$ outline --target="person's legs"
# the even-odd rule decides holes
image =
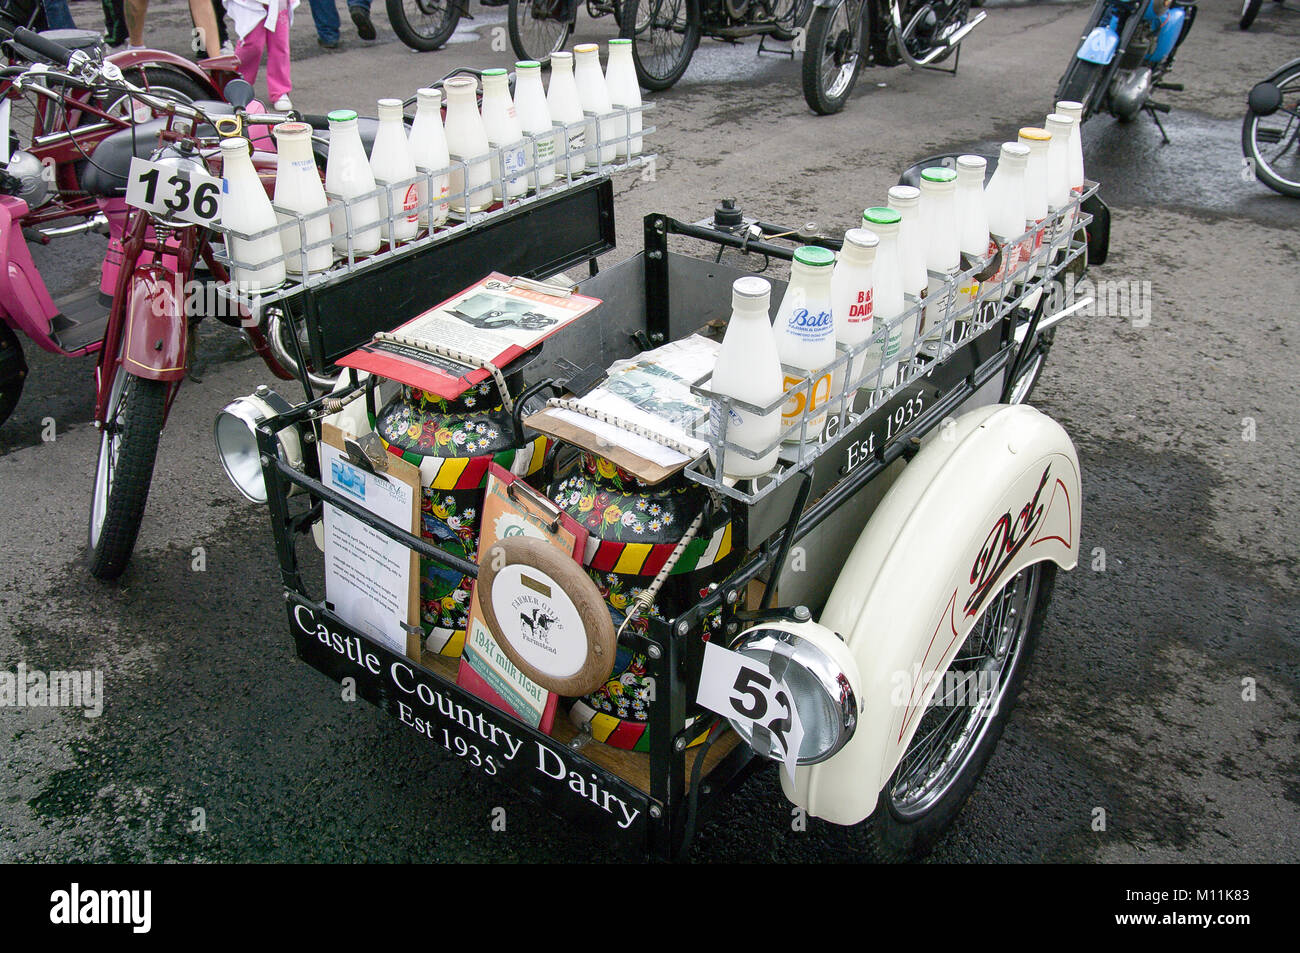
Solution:
[[[48,29],[75,29],[75,24],[68,5],[68,0],[41,0],[45,12],[45,16]]]
[[[143,31],[148,4],[148,0],[125,0],[125,16],[129,37],[129,45],[134,46],[141,46],[143,42]]]
[[[267,46],[267,85],[271,103],[275,102],[292,91],[292,85],[290,73],[290,48],[289,44],[290,26],[290,15],[287,9],[281,7],[275,30],[268,35]]]
[[[209,58],[220,54],[220,39],[213,8],[210,0],[188,0],[195,31],[192,48],[197,53],[203,53]]]
[[[337,46],[340,38],[340,19],[335,0],[310,0],[311,13],[320,42],[323,46],[330,47]]]
[[[366,40],[374,40],[377,34],[370,16],[370,0],[348,0],[348,9],[355,26],[361,39]]]
[[[211,0],[213,11],[217,26],[219,45],[224,48],[230,42],[230,38],[225,20],[225,10],[222,0]]]
[[[266,47],[268,34],[264,26],[259,23],[250,33],[240,39],[235,50],[239,61],[239,71],[242,78],[255,86],[263,53]]]
[[[118,47],[127,41],[127,31],[123,0],[101,0],[105,21],[105,37],[110,47]]]

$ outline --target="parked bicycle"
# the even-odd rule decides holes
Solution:
[[[1292,197],[1300,197],[1300,58],[1286,64],[1252,89],[1248,97],[1248,110],[1242,126],[1242,149],[1256,179],[1279,193]]]
[[[574,32],[578,11],[583,4],[580,0],[508,0],[508,28],[514,53],[521,59],[538,61],[544,65],[549,62],[550,55],[563,49]],[[612,14],[620,25],[623,0],[585,0],[585,6],[589,16],[594,19]]]
[[[855,85],[861,68],[868,65],[894,66],[901,65],[957,73],[961,42],[987,15],[982,11],[971,17],[970,0],[813,0],[813,12],[808,27],[802,70],[804,99],[815,112],[824,116],[842,110]],[[952,66],[942,66],[951,56]]]

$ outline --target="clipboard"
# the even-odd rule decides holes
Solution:
[[[549,735],[560,696],[535,683],[514,666],[488,630],[475,586],[471,594],[465,643],[457,675],[457,684],[500,709]],[[481,567],[496,542],[511,536],[527,536],[544,540],[569,554],[580,566],[589,532],[544,496],[510,472],[494,463],[489,466],[480,526],[479,557]]]
[[[376,635],[393,650],[403,649],[406,657],[419,662],[422,642],[419,614],[419,554],[385,537],[325,502],[322,520],[325,526],[322,543],[326,562],[326,599],[345,622],[370,635]],[[334,461],[345,460],[347,466],[359,471],[367,486],[394,481],[410,494],[411,506],[404,522],[392,520],[402,528],[419,537],[420,487],[419,468],[386,451],[373,433],[355,440],[337,427],[325,422],[322,427],[320,456],[322,482],[332,489],[341,490],[363,508],[375,513],[377,508],[355,492],[333,483],[345,479],[342,466],[336,479]],[[369,608],[347,580],[376,580],[383,575],[373,564],[367,565],[365,554],[377,536],[406,552],[408,579],[403,593],[387,593],[396,599],[395,607],[380,598]],[[398,626],[404,635],[403,647],[395,643]],[[356,480],[356,474],[347,474],[347,479]],[[331,593],[331,579],[336,583]]]

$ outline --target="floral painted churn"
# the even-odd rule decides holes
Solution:
[[[445,551],[474,562],[477,558],[478,530],[489,463],[493,462],[519,476],[529,476],[541,468],[548,443],[545,437],[530,433],[522,447],[516,443],[511,415],[505,410],[498,385],[490,378],[451,400],[408,386],[379,411],[374,428],[389,451],[421,468],[421,536]],[[458,658],[464,643],[472,579],[430,559],[420,560],[420,613],[427,651]]]
[[[695,538],[685,547],[648,612],[632,621],[631,627],[643,633],[649,628],[648,618],[670,619],[693,604],[734,567],[739,555],[732,547],[732,525],[725,510],[715,509],[708,492],[679,474],[657,485],[647,485],[603,457],[584,452],[574,473],[551,488],[551,498],[590,533],[583,563],[609,607],[616,628],[622,625],[634,600],[660,572],[698,514],[705,514]],[[613,672],[604,687],[574,702],[569,715],[578,726],[588,728],[595,739],[623,749],[648,751],[647,722],[651,692],[645,656],[620,644]]]

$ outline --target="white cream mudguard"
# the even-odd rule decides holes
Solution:
[[[859,823],[873,812],[880,792],[901,758],[940,679],[984,607],[1019,570],[1032,563],[1049,559],[1070,570],[1077,564],[1081,507],[1080,480],[1075,450],[1063,427],[1030,406],[995,405],[975,410],[935,430],[880,503],[846,561],[819,622],[844,637],[861,673],[863,709],[854,735],[844,749],[824,763],[798,769],[793,786],[782,773],[782,785],[791,801],[814,815],[838,824]]]

